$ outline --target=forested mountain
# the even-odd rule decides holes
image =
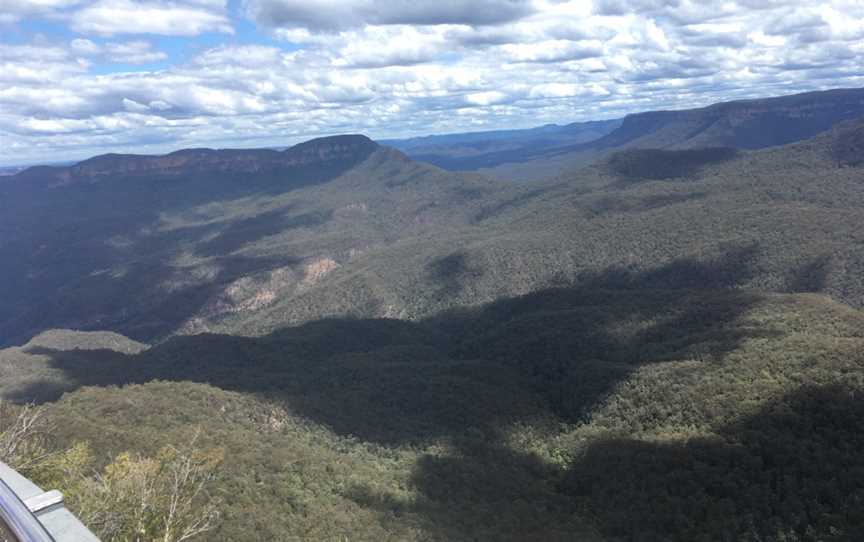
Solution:
[[[498,193],[498,186],[476,176],[453,175],[411,160],[360,135],[311,141],[281,152],[264,150],[240,151],[187,150],[160,157],[106,155],[65,168],[30,168],[0,186],[0,297],[0,344],[20,343],[42,330],[59,327],[118,331],[138,339],[152,340],[194,325],[193,317],[206,314],[245,312],[271,303],[273,299],[311,288],[332,271],[381,246],[437,228],[468,223],[488,194]]]
[[[819,109],[826,95],[851,100],[860,94],[844,92],[716,107],[696,113],[634,117],[594,143],[614,141],[593,164],[529,183],[504,183],[476,174],[446,172],[358,135],[319,139],[283,151],[195,149],[163,156],[107,155],[67,167],[29,169],[0,182],[0,397],[17,404],[39,403],[51,425],[38,444],[59,452],[19,466],[29,477],[67,492],[68,505],[104,537],[122,539],[127,520],[102,504],[169,463],[190,440],[200,449],[198,464],[215,470],[195,500],[215,523],[201,540],[752,540],[855,540],[864,530],[864,424],[864,231],[864,120],[838,122],[850,109]],[[782,101],[802,120],[792,144],[755,149],[786,142],[768,130],[741,140],[724,122],[738,115],[751,131]],[[671,115],[675,130],[639,129]]]
[[[274,300],[257,311],[207,316],[201,322],[204,330],[264,334],[288,321],[302,321],[332,314],[418,319],[448,308],[487,302],[506,296],[520,295],[541,287],[573,284],[594,273],[614,271],[624,285],[634,271],[648,273],[650,287],[740,287],[783,292],[819,291],[857,307],[864,306],[862,235],[857,226],[864,218],[864,169],[847,165],[850,156],[860,156],[861,123],[851,123],[815,139],[780,148],[751,152],[718,149],[705,151],[624,151],[597,165],[551,180],[502,190],[493,201],[485,197],[463,224],[401,241],[359,256],[354,265],[340,267],[313,288]],[[709,273],[686,262],[723,262]]]
[[[475,132],[428,136],[399,140],[385,140],[381,143],[405,152],[413,159],[429,163],[448,170],[475,170],[494,167],[504,163],[523,162],[548,154],[556,149],[567,148],[594,140],[606,135],[621,125],[620,118],[606,121],[593,121],[560,125],[551,124],[530,129]]]
[[[552,142],[541,140],[527,149],[508,149],[480,156],[461,157],[460,143],[446,148],[442,146],[446,140],[434,148],[422,145],[423,139],[399,142],[400,148],[413,158],[433,163],[447,169],[477,170],[500,178],[529,180],[544,176],[552,176],[571,168],[587,165],[616,151],[633,148],[663,148],[674,149],[720,147],[730,147],[738,149],[757,149],[786,144],[807,139],[829,129],[838,123],[864,116],[864,89],[838,89],[772,98],[724,102],[697,109],[654,111],[629,115],[622,120],[602,126],[612,131],[581,141],[566,141],[563,137]],[[493,141],[485,140],[488,145],[503,145],[500,140]],[[471,144],[479,149],[483,142],[475,140]]]
[[[207,331],[254,334],[332,314],[417,319],[449,307],[476,304],[578,279],[580,274],[615,268],[647,270],[696,255],[705,261],[733,252],[753,271],[743,286],[775,291],[822,290],[857,307],[864,303],[859,223],[862,218],[860,152],[861,124],[851,123],[812,140],[755,153],[731,149],[623,151],[587,169],[527,185],[501,184],[473,175],[453,174],[410,160],[398,152],[357,136],[344,155],[331,153],[334,140],[318,140],[281,153],[266,150],[264,164],[248,159],[249,151],[190,151],[159,158],[102,157],[69,168],[25,171],[3,186],[0,222],[2,266],[0,336],[5,344],[22,343],[43,329],[112,330],[148,343],[171,334]],[[313,162],[279,162],[270,158],[292,153],[313,157]],[[210,154],[221,158],[195,162]]]

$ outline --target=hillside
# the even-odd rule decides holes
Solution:
[[[864,117],[864,89],[838,89],[772,98],[724,102],[697,109],[647,112],[629,115],[623,119],[618,127],[602,137],[582,143],[545,149],[530,156],[513,155],[510,159],[503,156],[499,164],[491,164],[476,170],[498,177],[508,179],[533,179],[543,175],[552,176],[571,168],[585,166],[616,151],[635,148],[692,149],[716,147],[729,147],[739,149],[761,149],[805,140],[830,129],[838,123]]]
[[[467,171],[494,167],[504,163],[525,162],[555,150],[589,142],[606,135],[621,125],[620,119],[604,121],[593,121],[560,125],[553,124],[530,129],[475,132],[428,136],[399,140],[385,140],[380,143],[402,150],[413,159],[429,163],[448,170],[457,171]]]
[[[856,307],[864,307],[862,234],[857,226],[864,218],[864,170],[837,156],[856,156],[862,123],[850,123],[809,141],[762,151],[629,151],[591,167],[548,181],[532,183],[501,201],[483,201],[466,226],[439,233],[405,239],[358,257],[352,265],[341,267],[311,289],[274,301],[256,312],[205,317],[200,328],[218,332],[264,334],[288,322],[300,322],[326,315],[349,314],[366,317],[423,318],[445,309],[487,302],[549,286],[577,284],[613,269],[610,280],[632,286],[634,273],[642,273],[647,287],[736,287],[781,292],[822,292]]]
[[[223,151],[188,151],[180,165],[164,157],[104,157],[85,167],[26,171],[4,185],[0,217],[4,345],[0,353],[0,399],[43,404],[61,466],[36,462],[25,473],[64,491],[73,510],[88,486],[77,473],[141,464],[193,441],[206,457],[225,457],[204,497],[222,513],[206,540],[276,539],[689,541],[696,540],[852,540],[864,529],[862,469],[864,368],[864,190],[864,122],[852,120],[808,140],[758,151],[726,147],[623,149],[590,166],[522,186],[441,170],[360,137],[306,143],[300,161],[277,159],[265,168],[211,157]]]
[[[397,151],[369,143],[347,164],[256,175],[163,177],[109,176],[56,187],[21,182],[2,199],[7,212],[0,213],[0,254],[5,262],[0,290],[7,302],[0,308],[2,344],[22,344],[44,329],[111,330],[148,343],[179,333],[217,332],[260,336],[282,326],[332,316],[423,318],[449,308],[474,305],[550,286],[574,284],[595,273],[617,268],[624,282],[630,274],[676,264],[675,270],[651,276],[652,283],[664,287],[685,284],[748,288],[780,292],[819,291],[857,307],[864,306],[860,223],[862,215],[861,123],[849,123],[809,141],[761,151],[709,150],[637,150],[621,152],[592,167],[528,185],[500,184],[478,176],[450,173],[410,160]]]
[[[224,450],[226,461],[214,486],[225,516],[209,540],[371,537],[388,540],[590,540],[794,539],[815,540],[831,535],[845,540],[864,526],[859,506],[864,484],[859,476],[864,430],[858,396],[864,389],[864,314],[813,294],[769,295],[751,291],[615,288],[600,277],[581,288],[553,289],[415,323],[387,320],[323,320],[256,338],[209,335],[176,338],[140,353],[44,349],[38,361],[0,353],[19,374],[53,372],[60,387],[49,389],[21,380],[15,396],[55,401],[61,390],[72,391],[48,406],[58,447],[85,440],[105,458],[128,449],[147,455],[200,431],[200,447]]]
[[[21,344],[43,329],[113,330],[146,342],[194,325],[193,318],[203,311],[212,314],[245,312],[267,304],[274,298],[308,290],[329,273],[374,250],[404,237],[467,223],[482,203],[507,195],[495,185],[479,177],[445,173],[433,167],[408,160],[400,153],[360,136],[310,141],[284,151],[182,151],[161,157],[104,155],[67,168],[30,168],[0,187],[0,282],[0,344]]]

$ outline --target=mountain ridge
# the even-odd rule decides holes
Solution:
[[[703,107],[689,109],[648,111],[627,115],[614,130],[590,141],[552,148],[538,149],[529,157],[503,152],[490,158],[490,163],[474,170],[500,178],[521,180],[541,176],[553,176],[569,169],[584,167],[615,151],[631,148],[665,148],[678,149],[716,147],[728,147],[746,150],[754,150],[792,143],[810,138],[828,130],[839,123],[864,117],[864,88],[851,88],[809,92],[776,97],[720,102]]]
[[[37,166],[29,168],[10,177],[10,181],[39,181],[62,185],[96,180],[119,175],[136,176],[179,177],[184,175],[208,173],[223,174],[257,174],[276,173],[294,167],[312,166],[345,161],[356,163],[362,160],[378,148],[378,144],[366,136],[357,134],[349,134],[312,139],[280,151],[269,149],[228,149],[188,148],[161,155],[144,155],[111,153],[95,156],[68,166]]]

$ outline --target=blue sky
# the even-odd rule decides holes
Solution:
[[[650,109],[691,107],[723,100],[864,85],[864,4],[859,0],[810,1],[746,0],[435,0],[9,0],[0,0],[0,165],[77,159],[105,152],[164,152],[188,146],[283,146],[321,135],[358,131],[379,138],[529,126],[607,118]]]

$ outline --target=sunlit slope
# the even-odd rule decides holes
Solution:
[[[112,157],[108,160],[93,160],[101,169],[76,167],[46,173],[31,169],[3,185],[0,214],[0,293],[5,301],[0,309],[0,343],[20,344],[39,331],[52,328],[114,330],[147,342],[183,329],[197,329],[196,317],[249,312],[282,297],[307,290],[329,273],[399,239],[468,223],[482,203],[501,196],[497,186],[476,176],[456,175],[406,159],[402,154],[359,137],[351,139],[330,138],[302,145],[290,164],[273,163],[275,151],[267,151],[265,161],[255,154],[227,163],[222,151],[179,154],[188,161],[177,165],[175,157]]]
[[[122,177],[40,189],[18,200],[0,220],[4,304],[0,309],[0,336],[6,344],[22,344],[42,329],[113,330],[148,343],[176,334],[209,332],[255,335],[326,316],[390,317],[417,320],[449,308],[474,305],[551,286],[584,284],[600,273],[617,285],[668,288],[734,287],[776,292],[822,292],[856,307],[864,306],[864,235],[858,226],[864,218],[864,169],[860,167],[862,123],[850,123],[808,141],[761,151],[739,151],[727,148],[623,151],[594,166],[551,180],[522,185],[502,184],[478,176],[450,173],[408,159],[398,151],[364,143],[360,151],[314,172],[319,177],[266,176],[161,178]]]
[[[731,287],[783,292],[824,292],[853,306],[864,307],[864,234],[858,226],[864,219],[864,170],[843,158],[860,151],[861,123],[846,125],[826,135],[794,145],[756,152],[640,151],[617,155],[604,163],[543,184],[534,184],[497,201],[480,200],[469,225],[406,240],[358,256],[350,265],[342,266],[308,289],[277,299],[253,312],[203,319],[204,328],[222,332],[265,333],[282,325],[332,314],[421,318],[445,308],[486,302],[554,285],[584,284],[603,271],[607,281],[632,287]]]

